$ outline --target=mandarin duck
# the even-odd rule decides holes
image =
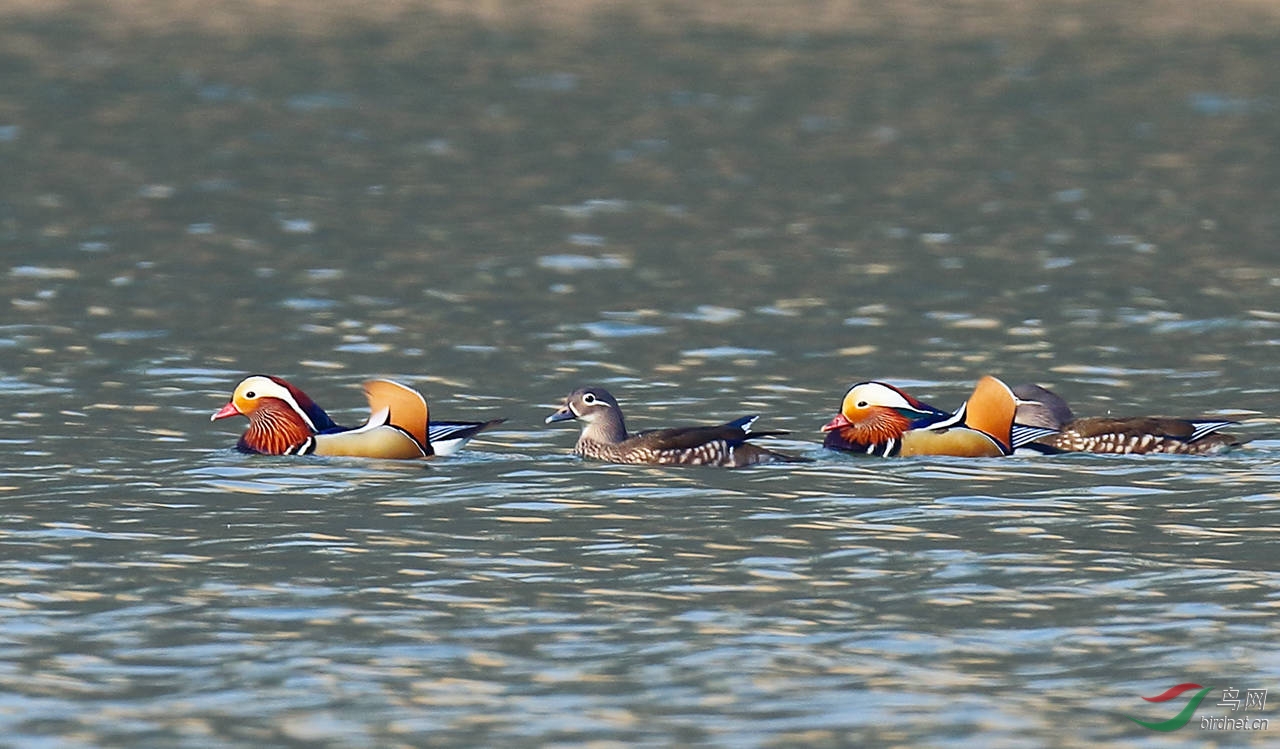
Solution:
[[[1012,389],[1017,400],[1016,424],[1057,429],[1056,433],[1026,444],[1026,449],[1043,453],[1082,452],[1117,454],[1205,454],[1221,452],[1243,445],[1245,441],[1231,434],[1221,434],[1219,430],[1239,423],[1230,420],[1188,419],[1165,417],[1096,417],[1076,418],[1065,400],[1052,391],[1035,384],[1021,384]]]
[[[621,408],[612,394],[600,387],[583,387],[570,393],[560,408],[546,418],[547,424],[576,419],[581,422],[581,432],[573,453],[586,458],[615,463],[665,465],[671,464],[741,467],[770,462],[812,462],[807,458],[780,453],[747,442],[753,438],[788,434],[784,431],[751,431],[757,415],[746,416],[718,426],[691,426],[643,431],[632,435],[628,434]]]
[[[498,419],[482,422],[430,422],[427,402],[416,390],[390,380],[378,379],[366,381],[363,386],[371,413],[365,424],[354,428],[340,426],[303,391],[281,378],[264,375],[253,375],[242,380],[235,389],[229,402],[210,417],[215,420],[241,415],[249,418],[249,425],[236,445],[241,452],[275,455],[293,454],[403,459],[451,455],[479,433],[506,420]]]
[[[894,386],[878,381],[861,382],[852,386],[843,398],[840,412],[822,427],[825,447],[886,457],[895,456],[936,455],[966,457],[995,457],[1008,455],[1021,445],[1054,432],[1050,427],[1013,425],[1016,405],[1013,393],[1002,381],[989,375],[980,379],[968,400],[956,412],[946,412],[923,402]]]

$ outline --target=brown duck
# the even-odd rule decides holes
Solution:
[[[811,462],[806,458],[775,452],[748,442],[753,438],[786,434],[786,431],[750,431],[758,416],[746,416],[718,426],[694,426],[652,430],[629,435],[618,402],[608,391],[598,387],[586,387],[575,390],[566,397],[564,405],[546,418],[546,424],[576,419],[581,422],[581,433],[574,449],[575,453],[586,458],[615,463],[663,465],[701,465],[741,467],[770,462]]]
[[[1012,388],[1017,401],[1015,424],[1056,428],[1058,433],[1041,439],[1024,447],[1042,453],[1081,452],[1120,454],[1205,454],[1222,452],[1245,443],[1235,435],[1219,433],[1223,429],[1238,423],[1230,420],[1188,419],[1165,417],[1096,417],[1076,418],[1065,400],[1052,391],[1035,384],[1023,384]]]

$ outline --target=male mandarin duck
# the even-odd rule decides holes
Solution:
[[[483,422],[430,422],[427,402],[416,390],[389,380],[377,379],[364,382],[363,388],[370,407],[370,416],[364,425],[355,428],[339,426],[303,391],[281,378],[264,375],[253,375],[242,380],[235,389],[229,402],[210,417],[215,420],[241,415],[249,418],[249,426],[236,444],[241,452],[275,455],[293,454],[404,459],[451,455],[480,432],[504,421],[500,419]]]
[[[895,456],[936,455],[967,457],[995,457],[1008,455],[1021,445],[1053,432],[1052,427],[1014,426],[1016,405],[1013,393],[1001,380],[985,375],[979,381],[970,397],[957,411],[950,413],[936,408],[887,383],[872,381],[857,383],[847,391],[838,414],[822,427],[825,447],[886,457]]]
[[[693,426],[651,430],[629,435],[618,402],[608,391],[598,387],[583,387],[570,393],[560,408],[546,418],[547,424],[576,419],[581,422],[581,432],[573,453],[586,458],[623,464],[698,465],[741,467],[770,462],[811,462],[806,458],[775,452],[748,442],[752,438],[788,434],[784,431],[750,431],[757,415],[746,416],[718,426]]]
[[[1065,400],[1052,391],[1035,384],[1021,384],[1012,389],[1017,399],[1016,424],[1054,428],[1058,432],[1025,445],[1030,450],[1043,453],[1084,452],[1116,454],[1205,454],[1222,452],[1244,444],[1244,440],[1230,434],[1223,434],[1218,431],[1238,423],[1230,420],[1199,420],[1164,417],[1096,417],[1076,418]]]

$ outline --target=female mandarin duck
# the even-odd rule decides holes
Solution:
[[[1065,400],[1052,391],[1034,384],[1022,384],[1012,389],[1017,399],[1016,423],[1054,428],[1057,433],[1024,445],[1031,450],[1044,453],[1083,452],[1121,454],[1165,453],[1170,454],[1204,454],[1222,452],[1245,443],[1232,434],[1219,434],[1219,430],[1238,423],[1228,420],[1197,420],[1163,417],[1098,417],[1076,418]]]
[[[1053,432],[1053,428],[1013,425],[1016,408],[1014,395],[1007,385],[990,375],[979,380],[969,399],[955,413],[948,413],[922,402],[898,388],[882,382],[870,381],[856,384],[846,393],[839,413],[823,427],[825,447],[880,456],[942,455],[964,457],[997,457],[1011,454],[1017,447]]]
[[[617,399],[599,386],[576,389],[567,396],[563,406],[546,418],[546,424],[576,419],[582,423],[580,436],[574,448],[575,454],[591,459],[624,464],[667,464],[741,467],[770,462],[811,462],[808,458],[783,454],[749,443],[750,438],[787,434],[783,431],[751,432],[751,426],[759,416],[748,416],[717,426],[694,426],[652,430],[629,435]]]
[[[241,415],[249,418],[249,426],[236,444],[242,452],[274,455],[293,454],[407,459],[453,454],[478,433],[504,421],[500,419],[483,422],[430,422],[427,402],[417,391],[393,381],[378,379],[365,382],[363,387],[371,412],[365,424],[356,428],[339,426],[304,392],[281,378],[264,375],[253,375],[242,380],[235,389],[229,402],[210,417],[215,420]]]

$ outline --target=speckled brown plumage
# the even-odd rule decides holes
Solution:
[[[1045,452],[1084,452],[1118,454],[1208,454],[1222,452],[1245,443],[1236,436],[1218,431],[1236,423],[1228,420],[1200,420],[1163,417],[1095,417],[1075,418],[1071,409],[1060,396],[1038,385],[1024,384],[1013,388],[1018,399],[1017,424],[1057,427],[1058,433],[1037,441],[1028,447]]]
[[[1244,444],[1233,435],[1210,431],[1196,436],[1197,426],[1206,425],[1214,430],[1223,428],[1232,422],[1205,422],[1163,417],[1137,417],[1125,418],[1092,417],[1073,420],[1064,426],[1058,434],[1040,441],[1062,451],[1126,454],[1164,453],[1171,454],[1205,454],[1219,452]]]
[[[547,423],[576,419],[582,423],[582,430],[573,452],[586,458],[616,463],[662,465],[698,465],[742,467],[769,462],[808,462],[808,459],[777,452],[749,443],[749,439],[787,433],[779,431],[752,432],[750,428],[757,416],[744,417],[721,425],[682,427],[645,431],[630,436],[627,432],[624,418],[616,400],[607,390],[597,387],[577,389],[566,398],[564,405],[546,419]]]

